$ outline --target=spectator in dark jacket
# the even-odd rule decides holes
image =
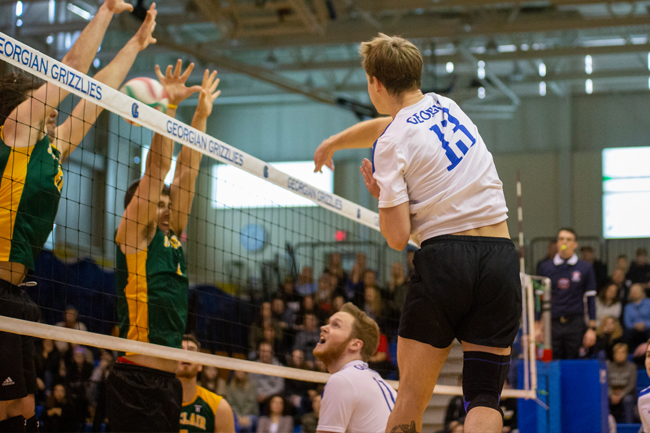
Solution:
[[[640,344],[648,340],[650,333],[650,299],[646,298],[642,284],[633,284],[630,290],[629,301],[624,310],[625,339],[628,345],[634,350]]]
[[[645,248],[639,248],[636,252],[635,260],[630,265],[628,273],[627,271],[626,279],[631,281],[631,283],[637,283],[642,284],[645,290],[650,290],[650,264],[647,259],[648,253]]]
[[[48,433],[77,432],[81,431],[81,427],[74,403],[68,400],[66,396],[66,390],[64,384],[55,384],[52,394],[49,398],[41,418],[42,427],[42,431]]]

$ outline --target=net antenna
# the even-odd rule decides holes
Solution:
[[[378,236],[379,228],[379,218],[378,214],[341,197],[316,188],[275,168],[270,164],[153,109],[85,75],[74,71],[75,80],[60,80],[59,71],[71,69],[58,61],[5,34],[0,32],[0,59],[48,82],[142,126],[191,148],[219,162],[231,165],[293,193],[308,199],[322,208],[340,216],[350,222],[371,228]],[[144,354],[157,357],[255,373],[273,375],[293,379],[323,383],[328,380],[328,374],[254,362],[233,358],[188,351],[147,343],[0,316],[0,327],[1,331],[132,353]],[[527,342],[524,354],[530,379],[521,390],[504,390],[502,396],[509,397],[535,399],[537,386],[536,379],[534,329],[534,297],[532,277],[523,274],[522,297],[524,307]],[[231,276],[239,282],[249,274],[244,270],[253,266],[240,266],[237,261],[231,260]],[[434,394],[462,395],[462,388],[457,386],[435,385]],[[101,92],[85,92],[91,85],[100,88]],[[396,390],[400,384],[396,381],[388,381]],[[40,61],[27,61],[36,58]]]

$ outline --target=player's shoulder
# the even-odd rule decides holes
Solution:
[[[197,396],[199,397],[209,405],[213,412],[217,412],[216,411],[223,397],[216,394],[200,386],[197,386]]]

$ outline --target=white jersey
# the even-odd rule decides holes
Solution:
[[[373,370],[369,369],[367,364],[359,359],[348,363],[339,371],[330,377],[324,388],[317,431],[344,433],[383,433],[386,428],[390,414],[395,404],[396,392]]]
[[[638,402],[638,407],[639,415],[641,419],[644,433],[650,433],[650,386],[639,393]]]
[[[400,111],[373,147],[373,162],[374,176],[380,188],[379,207],[386,208],[409,202],[412,238],[419,244],[426,239],[498,223],[507,219],[507,209],[502,187],[491,155],[473,123],[454,101],[430,92],[419,102]]]

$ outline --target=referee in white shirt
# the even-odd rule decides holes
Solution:
[[[421,90],[422,55],[414,45],[403,39],[382,34],[372,41],[361,44],[360,51],[367,76],[370,97],[378,112],[391,117],[361,123],[324,141],[315,153],[316,171],[324,165],[334,168],[330,158],[337,149],[373,147],[373,164],[365,158],[361,170],[370,193],[379,200],[380,228],[389,245],[398,250],[404,250],[410,238],[422,246],[414,258],[415,268],[400,320],[398,347],[400,386],[397,401],[386,428],[389,433],[421,432],[423,414],[454,339],[460,340],[464,349],[463,390],[467,413],[465,432],[501,432],[502,414],[498,403],[510,362],[510,347],[518,330],[521,312],[521,293],[518,258],[506,226],[507,210],[502,189],[492,158],[473,123],[454,101],[433,93],[422,95]]]
[[[381,377],[377,372],[368,368],[367,362],[377,349],[380,336],[379,328],[376,322],[368,317],[365,313],[351,303],[345,303],[338,313],[333,314],[327,324],[321,328],[320,340],[313,352],[326,366],[331,375],[324,388],[317,430],[318,433],[379,433],[384,431],[391,412],[395,405],[396,393]]]

